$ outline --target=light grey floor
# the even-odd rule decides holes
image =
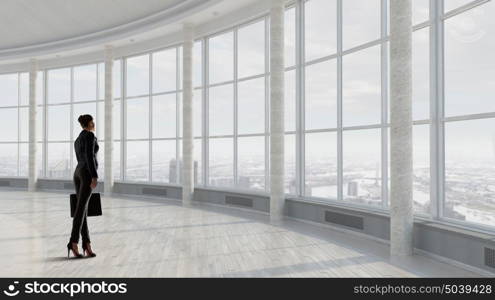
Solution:
[[[71,223],[67,194],[42,192],[36,193],[2,190],[0,194],[0,277],[232,277],[416,277],[426,276],[467,277],[479,275],[417,254],[410,259],[392,262],[388,255],[388,247],[382,243],[321,227],[290,220],[276,226],[269,223],[266,215],[228,208],[199,205],[189,208],[182,207],[179,201],[125,197],[103,197],[104,217],[88,218],[93,248],[98,255],[95,259],[66,259],[66,249]]]

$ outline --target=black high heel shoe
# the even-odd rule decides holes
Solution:
[[[80,254],[75,251],[72,247],[72,243],[70,241],[67,245],[67,252],[68,250],[67,258],[69,258],[71,250],[75,258],[81,258],[84,256]]]
[[[84,254],[88,253],[87,254],[86,256],[91,257],[95,257],[96,255],[95,253],[91,251],[91,252],[89,251],[87,245],[90,243],[83,243],[82,246],[83,250],[83,254]]]

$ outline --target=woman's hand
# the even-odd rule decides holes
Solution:
[[[90,185],[92,189],[95,189],[97,185],[97,178],[92,178],[92,180],[91,185]]]

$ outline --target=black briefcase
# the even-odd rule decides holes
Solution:
[[[95,216],[101,216],[102,214],[101,201],[100,193],[92,193],[88,204],[88,211],[87,215],[88,217]],[[71,194],[70,197],[70,203],[71,217],[74,217],[75,210],[77,205],[77,198],[76,194]]]

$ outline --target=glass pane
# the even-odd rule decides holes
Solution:
[[[19,76],[19,96],[20,100],[19,101],[19,105],[24,106],[30,105],[29,104],[29,73],[21,73]],[[2,87],[0,86],[0,91],[1,89],[3,94],[3,92]],[[1,75],[0,77],[0,85],[1,85]],[[4,106],[2,105],[0,104],[0,106]]]
[[[295,131],[296,125],[296,83],[295,70],[285,72],[285,95],[284,99],[285,103],[285,107],[284,111],[285,115],[285,131]]]
[[[181,46],[179,46],[177,50],[178,52],[178,84],[179,90],[182,90],[183,88],[183,47]]]
[[[47,90],[48,98],[48,103],[66,103],[70,102],[71,94],[71,72],[70,68],[66,68],[62,69],[54,69],[48,71],[48,92]]]
[[[335,132],[325,132],[323,133],[316,133],[306,134],[305,147],[305,194],[308,196],[337,199],[337,137]]]
[[[493,38],[495,34],[495,2],[492,1],[462,14],[445,20],[445,112],[446,116],[462,115],[480,113],[495,112],[495,102],[493,98],[495,91],[495,86],[493,78],[495,78],[495,61],[492,56],[495,51],[495,43]]]
[[[0,176],[17,176],[18,169],[17,164],[18,143],[9,144],[5,144],[0,144]]]
[[[112,164],[113,172],[113,176],[115,180],[121,180],[121,142],[114,142],[113,149],[113,157]]]
[[[19,131],[20,141],[23,142],[28,142],[29,140],[29,107],[21,107],[23,108],[19,108]],[[42,129],[37,129],[38,131]]]
[[[96,100],[97,86],[97,69],[96,65],[92,64],[93,65],[86,65],[82,66],[74,67],[73,71],[74,81],[74,101],[83,101]]]
[[[293,7],[286,10],[285,13],[285,20],[284,18],[285,25],[284,29],[285,49],[285,67],[295,66],[296,52],[295,53],[296,45],[296,27],[295,8]]]
[[[71,175],[70,162],[70,150],[71,143],[48,143],[48,150],[47,173],[47,178],[70,178],[72,174]]]
[[[429,56],[429,28],[423,29],[413,33],[413,43],[412,60],[413,72],[412,76],[413,80],[413,119],[418,120],[429,119],[430,105],[429,98],[430,100],[430,79],[429,75],[430,71],[429,69],[430,65]]]
[[[20,143],[19,146],[19,176],[24,177],[29,177],[29,143]],[[39,143],[36,143],[36,163],[38,170],[38,176],[43,176],[43,144]]]
[[[96,119],[96,103],[95,102],[91,103],[73,104],[73,139],[75,140],[83,129],[78,121],[79,116],[85,114],[89,114],[93,116],[93,120],[95,124],[96,129],[97,128],[101,127],[102,130],[104,130],[104,119],[102,118],[100,123],[100,121]]]
[[[209,133],[211,136],[216,135],[233,135],[233,85],[229,84],[215,87],[209,89]]]
[[[285,151],[284,157],[285,163],[285,177],[284,181],[285,185],[285,193],[293,195],[297,195],[296,184],[296,141],[295,134],[286,134],[284,139],[285,145],[284,147]]]
[[[105,64],[103,63],[99,63],[98,66],[98,99],[100,100],[104,100],[105,96]]]
[[[305,76],[306,88],[305,86],[306,99],[305,97],[306,114],[305,118],[307,130],[327,128],[337,128],[337,75],[336,60],[332,60],[316,64],[306,67]]]
[[[305,51],[306,61],[308,61],[336,53],[337,47],[337,0],[310,0],[305,2],[304,12],[305,10]],[[364,5],[361,2],[369,2],[367,1],[361,1],[360,5]]]
[[[29,144],[27,143],[20,143],[19,146],[19,176],[24,177],[28,177],[29,157]],[[40,165],[40,161],[37,161],[38,169],[41,164]],[[37,153],[41,151],[38,146]]]
[[[202,163],[202,139],[194,139],[194,147],[193,151],[194,163],[194,167],[195,185],[199,184],[203,184],[202,169],[203,164]]]
[[[380,38],[381,20],[380,18],[381,0],[368,0],[364,1],[360,0],[344,0],[343,3],[343,46],[344,50],[351,48],[376,40]]]
[[[357,203],[378,206],[382,206],[381,197],[381,135],[379,129],[367,129],[369,130],[348,131],[344,131],[343,138],[343,191],[345,200]]]
[[[42,143],[37,143],[37,158],[38,170],[38,174],[41,178],[42,177],[44,176],[43,163],[43,152],[44,152]]]
[[[127,59],[127,64],[126,93],[127,97],[146,95],[149,93],[149,55],[143,55],[141,56],[133,57]]]
[[[1,90],[0,106],[17,106],[19,101],[18,96],[18,75],[18,73],[10,74],[0,75],[0,92]]]
[[[114,101],[113,108],[113,136],[114,140],[117,140],[121,139],[122,134],[121,121],[121,112],[122,102],[120,101]]]
[[[238,139],[238,187],[242,189],[257,189],[264,190],[265,186],[265,136],[257,136],[255,137],[242,137]]]
[[[195,89],[193,92],[193,135],[196,136],[202,136],[202,123],[203,119],[202,114],[202,92],[204,91]]]
[[[413,127],[413,153],[414,191],[413,189],[414,211],[418,213],[430,214],[430,160],[429,137],[430,139],[429,130],[430,130],[429,125],[417,125]]]
[[[113,66],[113,97],[115,98],[119,98],[121,97],[122,77],[121,68],[122,60],[115,60]]]
[[[265,133],[265,77],[255,79],[246,81],[242,81],[238,83],[238,134]]]
[[[43,141],[44,131],[44,112],[45,108],[42,106],[38,106],[37,109],[37,141],[39,142]]]
[[[177,48],[172,48],[162,51],[153,53],[152,61],[153,67],[153,93],[157,93],[169,91],[175,91],[177,88],[176,84],[177,84],[176,78],[177,76]]]
[[[165,94],[167,95],[154,96],[153,101],[152,122],[153,138],[165,138],[174,137],[177,135],[176,130],[176,94]]]
[[[36,84],[36,100],[37,104],[43,104],[44,94],[43,96],[44,86],[44,73],[43,71],[39,71],[37,75]]]
[[[343,61],[343,123],[345,127],[362,125],[377,124],[381,123],[381,77],[380,60],[381,58],[379,45],[344,56]]]
[[[227,32],[229,33],[222,34],[209,39],[209,83],[211,84],[233,80],[233,63],[234,59],[233,50],[233,32]]]
[[[234,182],[233,167],[233,138],[214,138],[209,140],[209,184],[212,186],[232,186]]]
[[[265,22],[261,21],[256,23],[241,27],[238,31],[238,78],[242,78],[265,73]]]
[[[149,141],[128,141],[126,146],[127,156],[126,167],[127,165],[126,174],[126,181],[149,181]]]
[[[445,193],[444,216],[455,219],[486,225],[495,226],[495,182],[494,170],[495,162],[495,122],[492,118],[483,120],[475,120],[447,123],[445,125]]]
[[[415,1],[410,1],[412,2],[413,18],[413,24],[418,24],[429,20],[429,10],[430,0],[413,0]],[[445,1],[449,3],[450,0]]]
[[[444,11],[447,12],[454,9],[458,8],[469,3],[474,2],[474,0],[444,0]]]
[[[100,141],[105,139],[105,126],[104,122],[105,118],[105,105],[104,101],[101,101],[97,102],[97,108],[96,123],[97,121],[96,128],[96,135]],[[100,125],[100,121],[101,119],[101,123]]]
[[[194,43],[193,48],[193,83],[194,87],[197,87],[202,86],[202,41],[199,41]]]
[[[149,137],[149,97],[143,97],[141,98],[131,99],[127,100],[127,116],[126,121],[127,139],[140,139]]]
[[[0,108],[0,142],[18,142],[18,108]]]
[[[180,163],[177,163],[176,156],[176,140],[161,140],[159,141],[152,141],[152,181],[157,182],[174,183],[178,183],[178,176],[181,172],[181,167]]]

